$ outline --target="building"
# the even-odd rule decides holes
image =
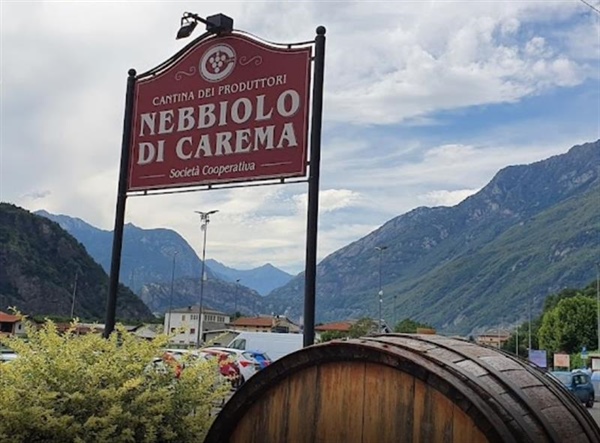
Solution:
[[[170,342],[177,345],[195,345],[197,342],[198,332],[198,328],[200,324],[199,313],[200,311],[199,306],[189,306],[185,308],[175,309],[165,314],[164,326],[163,330],[172,336]],[[225,329],[230,320],[230,316],[222,312],[206,308],[203,308],[202,328],[203,326],[202,342],[205,342],[205,332],[218,329]]]
[[[324,324],[315,326],[315,339],[320,342],[321,338],[321,335],[326,332],[337,332],[348,335],[350,332],[350,330],[354,323],[353,321],[343,321],[337,322]]]
[[[359,330],[365,331],[363,335],[368,335],[377,334],[380,326],[376,320],[367,320],[368,324],[363,320],[350,319],[352,320],[348,320],[324,324],[315,326],[315,337],[319,342],[323,333],[328,332],[336,332],[341,335],[349,336],[352,328],[355,324],[356,325],[360,320],[361,324],[357,326]],[[381,326],[381,333],[389,333],[393,332],[389,327],[385,321],[382,321]]]
[[[300,327],[285,316],[281,315],[275,315],[273,316],[241,317],[230,323],[229,327],[239,331],[260,332],[298,333],[302,330]]]
[[[475,341],[477,344],[490,346],[500,348],[504,343],[508,341],[511,335],[511,331],[507,330],[497,329],[493,329],[487,331],[476,338]]]
[[[148,340],[151,340],[155,338],[163,332],[164,328],[161,324],[142,324],[144,325],[137,326],[133,332],[135,336]]]
[[[10,336],[17,335],[25,335],[25,329],[20,317],[8,314],[0,311],[0,335],[6,335]]]

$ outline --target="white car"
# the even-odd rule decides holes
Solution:
[[[221,347],[209,347],[202,350],[215,350],[229,354],[237,364],[243,379],[242,380],[242,384],[262,368],[261,367],[260,363],[252,357],[252,353],[245,351],[236,349]]]
[[[11,352],[0,352],[0,363],[6,362],[10,362],[16,359],[19,356],[15,353]]]

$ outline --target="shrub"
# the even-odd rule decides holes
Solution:
[[[12,348],[19,356],[14,362],[0,364],[0,441],[25,442],[172,442],[201,442],[212,421],[214,406],[223,401],[229,388],[221,379],[215,362],[208,362],[201,359],[182,361],[186,368],[180,374],[176,364],[153,364],[167,343],[167,336],[162,336],[152,341],[144,341],[128,333],[120,325],[108,340],[97,334],[75,335],[75,323],[69,332],[61,335],[53,322],[47,321],[39,331],[27,324],[27,341],[16,338],[0,339],[0,343]]]

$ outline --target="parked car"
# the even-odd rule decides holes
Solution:
[[[207,359],[216,358],[218,359],[220,373],[230,381],[233,389],[239,388],[244,383],[240,368],[234,356],[217,348],[203,348],[198,355],[203,358]]]
[[[593,385],[589,374],[582,372],[553,371],[550,374],[557,379],[588,408],[592,408],[595,400],[595,394]]]
[[[198,358],[206,360],[217,359],[219,374],[230,383],[232,388],[235,389],[241,385],[241,377],[239,369],[234,359],[227,353],[209,350],[205,351],[178,349],[166,349],[161,357],[155,358],[151,364],[151,368],[162,373],[173,373],[175,380],[179,378],[185,369],[187,362]]]
[[[226,353],[231,356],[238,366],[242,377],[240,385],[246,381],[262,368],[260,364],[254,357],[254,354],[251,352],[228,348],[220,347],[210,347],[208,348],[204,348],[203,351],[214,350]]]
[[[250,351],[245,351],[249,353],[253,356],[253,357],[259,364],[261,369],[263,369],[270,365],[272,362],[271,358],[268,356],[266,352],[248,350]]]
[[[238,334],[226,347],[242,350],[259,350],[267,353],[272,360],[275,361],[295,351],[302,349],[303,345],[303,334],[287,333],[253,332],[243,331]]]
[[[4,349],[0,352],[0,363],[9,362],[13,361],[14,360],[18,357],[18,355],[12,351]]]

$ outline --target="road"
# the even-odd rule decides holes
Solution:
[[[596,402],[593,408],[588,409],[588,410],[598,425],[600,426],[600,402],[596,401]]]

